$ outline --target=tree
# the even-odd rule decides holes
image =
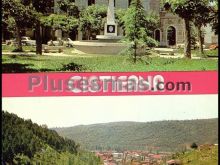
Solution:
[[[194,50],[198,47],[197,40],[198,42],[198,32],[197,27],[193,24],[192,23],[191,30],[191,40],[190,38],[191,44],[191,49],[195,49]],[[203,44],[204,40],[203,41],[204,37],[204,31],[200,30],[203,32],[201,32],[202,34],[201,38],[203,38],[201,40]]]
[[[119,26],[124,30],[125,29],[124,25],[124,21],[123,17],[125,16],[126,12],[126,10],[124,9],[117,9],[115,13],[115,17],[118,22],[117,21],[118,25]]]
[[[4,133],[2,136],[2,147],[3,157],[2,164],[29,164],[30,159],[32,159],[39,154],[47,158],[46,151],[47,149],[52,150],[58,152],[67,152],[71,154],[78,154],[78,146],[75,141],[64,138],[58,135],[57,131],[47,129],[42,127],[35,124],[30,120],[24,120],[13,114],[8,113],[3,111],[2,113],[3,125],[2,129]],[[51,159],[54,161],[54,154]],[[49,164],[55,164],[54,162]]]
[[[217,10],[210,6],[211,5],[210,1],[211,2],[215,1],[216,3],[214,4],[218,4],[216,0],[166,0],[165,7],[165,8],[169,9],[180,16],[180,17],[184,19],[185,23],[185,49],[184,53],[186,58],[191,58],[191,22],[193,22],[197,28],[198,32],[198,36],[201,54],[204,54],[203,50],[202,35],[202,26],[204,26],[211,21],[214,23],[213,27],[215,27],[218,23],[216,24],[218,18],[217,14]]]
[[[17,165],[30,165],[30,158],[22,154],[17,154],[19,155],[16,155],[13,161],[14,164]]]
[[[26,3],[22,3],[23,1],[5,0],[2,1],[3,17],[3,22],[10,26],[8,27],[10,28],[14,26],[14,28],[16,31],[16,39],[18,43],[17,46],[17,51],[22,51],[21,34],[21,30],[26,27],[30,26],[35,22],[37,17],[38,17],[36,12],[34,12],[24,5],[26,5]]]
[[[88,41],[90,39],[93,33],[97,34],[101,32],[100,31],[104,29],[104,19],[107,15],[107,10],[106,6],[98,5],[92,5],[83,10],[80,14],[79,25],[79,30],[83,31],[87,37]]]
[[[74,18],[79,18],[79,13],[80,13],[79,9],[75,4],[74,2],[71,2],[71,0],[61,0],[63,1],[59,1],[57,2],[57,6],[60,10],[58,11],[61,13],[67,13],[67,15],[72,16],[76,17]]]
[[[74,31],[72,30],[76,31],[78,27],[78,19],[76,19],[76,18],[72,16],[68,16],[63,14],[50,14],[52,15],[42,17],[41,20],[41,24],[45,27],[50,27],[54,30],[53,31],[57,30],[61,30],[67,32]]]
[[[193,143],[192,143],[190,147],[193,149],[197,149],[198,147],[198,146],[195,142]]]
[[[219,13],[218,8],[218,0],[210,0],[211,2],[211,13],[210,14],[211,20],[212,30],[216,33],[214,34],[218,34],[218,28],[219,30],[218,25],[218,17]]]
[[[145,45],[145,43],[151,44],[156,42],[154,39],[149,36],[149,32],[147,29],[147,24],[152,21],[145,16],[145,13],[144,8],[140,0],[133,0],[131,3],[131,4],[123,18],[124,22],[125,36],[128,41],[132,43],[133,56],[133,60],[135,64],[137,60],[137,50],[141,45]]]
[[[160,27],[159,22],[159,16],[153,12],[148,12],[146,15],[146,23],[145,30],[147,34],[146,39],[145,37],[145,42],[147,45],[147,46],[151,47],[158,46],[158,42],[154,39],[154,31],[159,25]]]
[[[14,23],[16,28],[16,36],[18,44],[18,48],[17,49],[18,51],[22,51],[21,34],[21,29],[28,28],[26,27],[31,27],[35,29],[36,35],[36,53],[38,54],[42,54],[42,44],[40,30],[41,29],[40,18],[43,14],[49,13],[53,4],[52,0],[45,1],[43,0],[3,0],[2,6],[3,10],[3,16],[6,23],[10,18],[14,19]]]
[[[79,10],[77,6],[69,0],[65,0],[63,1],[58,1],[56,4],[57,9],[59,9],[55,13],[41,17],[41,23],[43,27],[50,27],[54,30],[53,31],[57,30],[61,30],[65,32],[76,32],[78,27],[79,22],[78,17],[79,19]]]
[[[211,18],[210,14],[212,10],[211,9],[210,2],[207,0],[200,0],[198,5],[195,6],[196,8],[195,16],[193,20],[193,22],[197,29],[198,35],[199,46],[201,54],[204,54],[203,45],[203,36],[202,27],[208,25],[206,24],[210,23],[212,18]]]
[[[39,15],[39,16],[36,20],[35,25],[36,29],[35,27],[36,35],[36,54],[38,54],[42,55],[42,43],[41,28],[41,24],[40,20],[41,16],[46,14],[50,12],[51,12],[51,8],[53,7],[53,0],[46,0],[48,1],[42,0],[27,0],[25,1],[29,1],[29,5],[33,7],[32,10],[35,10]]]
[[[174,13],[178,15],[179,15],[179,17],[183,18],[185,22],[185,49],[184,51],[185,57],[190,58],[191,58],[191,23],[193,20],[195,16],[195,13],[199,5],[200,5],[199,0],[166,0],[165,7],[167,10],[171,10]]]

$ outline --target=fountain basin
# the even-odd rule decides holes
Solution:
[[[108,42],[102,42],[99,40],[87,40],[83,41],[74,41],[73,43],[74,47],[77,51],[78,52],[82,52],[82,54],[98,54],[111,55],[115,55],[119,54],[129,46],[128,44],[124,43],[110,42],[108,39]]]
[[[116,42],[120,41],[123,37],[124,36],[120,36],[106,35],[96,35],[96,39],[97,39],[104,42]]]

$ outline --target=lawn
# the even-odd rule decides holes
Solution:
[[[2,46],[2,51],[5,52],[12,52],[17,48],[15,46],[3,45]],[[32,46],[22,46],[24,52],[35,52],[36,50],[36,48]]]
[[[201,55],[200,51],[198,50],[200,49],[194,49],[196,50],[191,50],[192,56],[201,57],[201,56],[208,57],[218,57],[218,49],[214,50],[209,50],[205,49],[204,51],[204,55]],[[16,49],[16,47],[7,45],[2,45],[2,51],[5,52],[11,52]],[[36,50],[36,48],[32,46],[23,46],[23,51],[26,52],[35,52]],[[66,48],[65,50],[64,48],[64,53],[67,54],[73,54],[71,53],[73,49],[74,48]],[[184,53],[184,49],[182,48],[178,49],[177,52],[178,54],[182,54]]]
[[[14,73],[37,72],[47,72],[54,71],[59,72],[63,71],[80,72],[133,72],[138,71],[142,72],[151,71],[196,71],[203,70],[201,71],[210,70],[218,70],[218,59],[202,59],[198,60],[192,59],[171,59],[156,57],[151,57],[145,56],[135,64],[127,56],[119,55],[115,56],[109,55],[86,55],[82,56],[78,55],[60,56],[46,56],[16,55],[2,55],[2,65],[3,73]]]
[[[218,57],[218,49],[212,50],[210,50],[204,49],[204,55],[201,55],[200,50],[198,49],[194,49],[196,50],[191,50],[192,56],[203,57]],[[181,49],[178,49],[177,53],[182,54],[184,53],[184,49],[180,48]]]

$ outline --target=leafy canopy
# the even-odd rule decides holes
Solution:
[[[88,7],[82,11],[81,11],[80,15],[79,24],[79,29],[82,31],[89,31],[91,33],[98,33],[99,31],[104,29],[104,24],[105,20],[104,19],[107,15],[107,7],[102,5],[93,5]]]
[[[154,30],[158,23],[158,18],[152,13],[150,13],[146,14],[143,6],[140,0],[133,0],[130,6],[125,14],[122,19],[123,19],[124,26],[125,32],[125,36],[129,41],[136,42],[142,44],[146,44],[146,42],[148,46],[156,46],[157,44],[157,42],[151,37]]]
[[[68,16],[63,14],[51,14],[51,15],[43,17],[41,19],[42,24],[47,27],[52,27],[54,30],[61,29],[64,31],[69,31],[73,29],[77,29],[78,25],[78,19],[72,16]]]

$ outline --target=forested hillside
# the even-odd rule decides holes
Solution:
[[[102,124],[84,125],[66,128],[54,128],[62,136],[74,139],[81,143],[85,148],[90,149],[100,149],[98,150],[107,149],[114,149],[119,150],[128,149],[130,150],[139,149],[143,150],[148,149],[154,149],[160,151],[177,151],[183,149],[194,142],[198,144],[212,143],[218,143],[218,119],[208,119],[204,120],[199,120],[177,121],[164,121],[143,123],[133,122],[123,122]]]
[[[3,155],[3,164],[9,163],[10,164],[19,164],[17,165],[25,164],[25,165],[38,163],[46,165],[52,165],[50,164],[57,165],[63,164],[74,165],[74,164],[81,165],[86,165],[90,163],[98,165],[100,162],[99,158],[95,157],[93,153],[79,151],[78,146],[74,141],[62,137],[58,135],[56,131],[47,129],[48,128],[32,123],[32,120],[24,120],[13,114],[8,113],[3,111],[2,113],[3,135],[2,133]]]

